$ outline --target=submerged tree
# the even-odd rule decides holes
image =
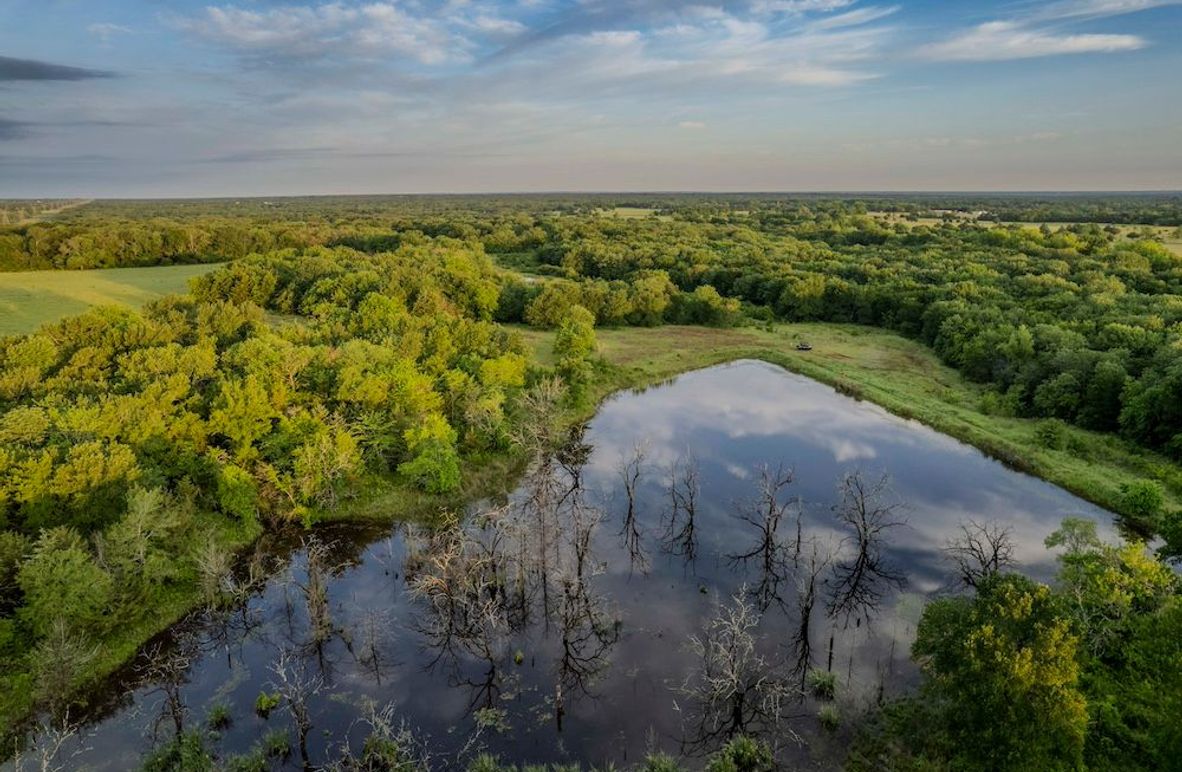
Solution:
[[[800,680],[803,687],[805,677],[812,667],[812,615],[824,583],[823,577],[830,567],[832,560],[832,550],[827,546],[823,546],[817,539],[811,539],[807,546],[800,549],[801,555],[797,562],[797,570],[795,575],[796,593],[797,623],[790,640],[790,648],[795,654],[795,660],[792,666],[792,671]]]
[[[768,660],[759,652],[756,631],[760,621],[760,611],[750,602],[748,588],[744,588],[726,604],[719,604],[703,632],[690,638],[689,647],[697,659],[697,664],[678,691],[688,700],[686,746],[695,750],[707,751],[738,735],[748,735],[778,740],[786,737],[798,739],[786,723],[791,718],[786,709],[801,693],[781,666]]]
[[[945,556],[957,567],[958,578],[965,587],[976,588],[984,581],[1017,565],[1014,555],[1014,546],[1010,529],[998,524],[981,524],[971,520],[960,525],[960,535],[950,540],[944,549]]]
[[[331,555],[331,547],[316,537],[302,539],[301,544],[306,560],[305,578],[303,582],[296,582],[304,598],[310,628],[311,642],[319,650],[338,631],[333,621],[329,602],[327,582],[329,574],[336,572],[341,567],[330,565]]]
[[[183,736],[189,711],[184,699],[183,688],[188,682],[189,674],[196,655],[195,640],[186,638],[173,645],[162,643],[153,645],[143,654],[143,663],[139,668],[141,675],[145,681],[151,684],[151,691],[161,694],[160,712],[153,725],[153,734],[158,732],[161,724],[171,723],[174,739]]]
[[[285,708],[291,716],[296,729],[302,762],[305,769],[309,769],[310,763],[307,739],[313,725],[311,714],[311,700],[325,688],[325,682],[320,674],[309,669],[306,662],[290,649],[281,650],[278,657],[270,666],[273,677],[270,684],[281,696]]]

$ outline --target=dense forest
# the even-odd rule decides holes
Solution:
[[[0,718],[13,726],[33,711],[68,714],[78,687],[114,667],[158,628],[161,608],[174,617],[196,602],[230,602],[235,552],[269,529],[313,526],[382,486],[429,498],[462,492],[465,470],[493,459],[536,453],[542,398],[585,410],[598,370],[594,328],[679,324],[721,327],[799,322],[853,323],[891,330],[930,346],[943,361],[986,389],[981,408],[990,415],[1039,419],[1047,444],[1061,444],[1064,423],[1119,436],[1133,445],[1182,462],[1182,256],[1171,246],[1182,223],[1182,197],[1162,196],[1029,197],[546,196],[301,199],[91,203],[66,209],[45,205],[40,221],[0,227],[0,268],[7,271],[227,263],[193,281],[190,294],[153,301],[139,311],[104,306],[0,343]],[[1182,468],[1163,460],[1153,477],[1124,492],[1128,544],[1105,544],[1082,524],[1069,521],[1047,544],[1062,551],[1060,577],[1049,587],[1007,572],[1005,563],[974,552],[963,593],[929,604],[913,651],[926,673],[919,695],[887,706],[855,748],[855,768],[1167,768],[1182,756],[1182,739],[1174,722],[1182,689],[1182,606],[1172,560],[1182,551],[1182,515],[1164,502],[1182,490]],[[518,326],[556,330],[552,366],[533,362]],[[749,766],[720,755],[712,769],[762,769],[771,766],[757,742],[736,741]],[[1140,541],[1157,537],[1158,555]]]
[[[306,199],[276,202],[101,203],[75,209],[52,221],[0,231],[0,264],[10,269],[85,268],[228,260],[285,249],[344,246],[374,254],[445,235],[544,276],[567,278],[571,284],[547,284],[544,302],[551,310],[525,320],[524,307],[541,285],[514,288],[497,317],[502,321],[536,321],[576,302],[592,310],[601,325],[660,322],[665,313],[620,304],[619,282],[640,282],[656,295],[699,290],[743,301],[764,318],[860,323],[895,330],[927,344],[971,379],[993,386],[992,409],[1004,414],[1054,418],[1123,436],[1182,459],[1177,325],[1182,318],[1182,261],[1162,240],[1167,231],[1126,232],[1091,221],[1066,227],[996,226],[986,222],[929,224],[884,221],[867,213],[871,206],[886,207],[984,206],[1083,221],[1118,213],[1143,222],[1163,222],[1181,207],[1175,196],[1059,199],[981,199],[923,202],[700,197],[677,199],[548,198]],[[599,206],[650,205],[650,217],[604,217]],[[702,322],[686,309],[685,320]]]

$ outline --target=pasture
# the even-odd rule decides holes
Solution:
[[[37,271],[0,273],[0,336],[28,333],[44,324],[83,312],[96,305],[119,305],[135,308],[164,295],[186,291],[189,279],[212,270],[216,265],[205,264],[107,269],[80,271]]]

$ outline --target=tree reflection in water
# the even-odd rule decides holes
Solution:
[[[608,654],[618,639],[618,624],[603,598],[595,593],[591,580],[602,568],[592,553],[593,536],[604,516],[586,501],[578,472],[585,460],[571,464],[572,455],[561,456],[538,463],[527,475],[523,496],[516,503],[484,512],[462,525],[457,519],[441,529],[412,529],[406,573],[411,591],[423,604],[415,626],[431,656],[428,668],[446,667],[452,684],[472,689],[468,710],[497,710],[502,702],[515,696],[519,687],[510,665],[525,654],[511,651],[513,642],[522,638],[532,624],[558,644],[552,690],[545,701],[559,730],[570,698],[591,694],[592,683],[607,665]],[[475,664],[480,671],[478,678],[467,674]]]
[[[859,623],[866,621],[878,610],[886,596],[904,585],[905,575],[888,564],[883,551],[888,530],[905,524],[898,516],[902,504],[885,502],[889,489],[889,479],[885,474],[875,481],[867,481],[859,471],[843,475],[839,483],[840,500],[835,509],[839,521],[850,530],[842,544],[843,552],[835,563],[833,589],[828,605],[828,613],[835,618],[840,617],[847,626],[852,619]]]
[[[697,557],[698,543],[696,528],[698,502],[701,494],[699,464],[692,451],[687,449],[674,463],[670,470],[667,491],[669,506],[665,514],[664,533],[662,539],[662,547],[666,552],[683,557],[688,565],[692,568]]]
[[[780,589],[792,576],[791,558],[798,550],[798,545],[786,542],[780,534],[781,523],[789,514],[791,502],[784,500],[784,491],[794,482],[794,471],[780,466],[774,469],[764,464],[760,469],[759,491],[756,500],[742,506],[737,513],[739,518],[755,527],[757,536],[756,544],[747,552],[732,554],[728,557],[732,564],[745,569],[752,568],[757,572],[757,581],[748,588],[761,613],[774,603],[787,609],[787,603]]]
[[[648,559],[644,550],[643,533],[639,522],[638,491],[644,471],[644,465],[647,451],[645,443],[641,442],[634,445],[630,454],[621,459],[617,468],[617,473],[622,482],[625,504],[620,535],[630,561],[630,570],[648,573]]]

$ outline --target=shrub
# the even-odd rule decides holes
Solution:
[[[206,722],[208,727],[212,730],[219,731],[228,728],[232,723],[232,714],[229,706],[223,703],[219,703],[211,707],[207,716]]]
[[[173,772],[180,770],[187,772],[211,772],[215,769],[213,759],[206,747],[204,737],[196,732],[190,731],[177,736],[168,743],[153,750],[145,760],[142,768],[143,772]]]
[[[641,768],[645,772],[681,772],[682,768],[676,759],[668,754],[663,752],[655,752],[647,755],[644,759]]]
[[[1122,513],[1134,519],[1140,524],[1147,526],[1153,526],[1161,516],[1164,505],[1164,494],[1159,484],[1150,480],[1141,480],[1136,482],[1121,485],[1121,509]]]
[[[1038,423],[1035,430],[1037,441],[1045,448],[1055,450],[1061,450],[1065,447],[1066,439],[1066,428],[1064,423],[1057,419],[1046,419]]]
[[[806,677],[806,685],[809,690],[816,698],[824,700],[831,700],[834,698],[836,689],[836,676],[831,672],[817,668],[809,671]]]
[[[775,767],[775,761],[771,749],[766,744],[746,736],[740,736],[731,740],[707,762],[706,772],[771,772]]]
[[[279,707],[281,701],[281,697],[279,693],[271,693],[261,692],[257,697],[255,703],[255,711],[262,719],[267,719],[272,711]]]

